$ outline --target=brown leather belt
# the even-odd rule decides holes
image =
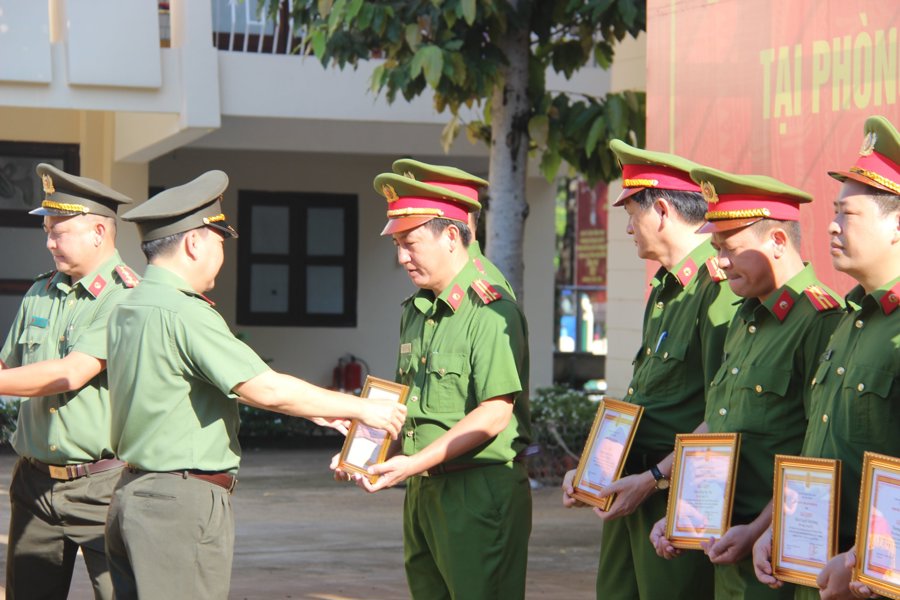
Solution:
[[[188,477],[201,480],[226,489],[228,493],[233,493],[238,481],[236,477],[228,473],[220,472],[208,472],[193,470],[175,470],[161,473],[176,475],[186,479]],[[156,471],[147,471],[131,465],[127,465],[128,470],[134,473],[153,473]]]
[[[66,481],[78,479],[92,474],[96,474],[118,468],[123,467],[126,463],[117,459],[102,459],[97,461],[79,464],[58,466],[45,463],[33,458],[25,459],[35,468],[47,474],[52,478],[57,480]]]

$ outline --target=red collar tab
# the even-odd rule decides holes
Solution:
[[[216,306],[215,302],[203,294],[198,294],[199,297],[213,307]]]
[[[794,299],[788,290],[784,290],[773,306],[772,310],[776,317],[782,322],[783,322],[795,303]]]
[[[105,288],[107,284],[106,280],[102,276],[98,274],[87,288],[87,291],[95,298],[99,296]]]
[[[818,312],[836,309],[840,307],[840,302],[832,295],[827,291],[817,285],[809,285],[804,291],[812,304]]]
[[[883,311],[886,315],[890,315],[900,304],[900,281],[882,296],[880,302]]]
[[[727,280],[727,274],[720,268],[718,258],[714,256],[709,258],[705,263],[711,278],[715,282],[719,282]]]
[[[458,285],[460,284],[455,284],[448,295],[447,302],[455,312],[459,307],[465,295],[463,289]]]
[[[677,273],[676,276],[684,288],[693,280],[697,272],[697,266],[693,259],[689,258]]]

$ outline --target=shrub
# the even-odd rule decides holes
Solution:
[[[575,468],[588,435],[598,406],[585,392],[561,386],[539,389],[531,398],[531,413],[534,442],[540,445],[541,452],[529,461],[530,477],[546,484],[559,484],[568,469]]]

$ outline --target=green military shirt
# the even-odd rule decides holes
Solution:
[[[398,381],[410,387],[408,398],[408,416],[401,435],[403,454],[411,455],[423,449],[442,435],[485,400],[511,394],[515,400],[513,413],[507,428],[493,439],[456,458],[454,462],[504,463],[512,460],[531,440],[530,417],[527,389],[529,376],[528,369],[527,325],[519,306],[481,278],[474,264],[470,261],[437,298],[429,290],[421,290],[405,301],[402,314],[398,368]]]
[[[203,296],[197,293],[180,277],[167,269],[149,264],[143,281],[113,313],[109,326],[110,359],[108,365],[110,391],[114,399],[112,415],[112,438],[117,457],[147,472],[189,469],[236,472],[240,462],[238,402],[231,389],[268,370],[267,365],[246,345],[234,337],[223,319]]]
[[[625,400],[646,407],[632,446],[632,455],[640,453],[653,457],[650,462],[657,461],[672,450],[675,434],[693,431],[704,419],[704,393],[721,363],[723,346],[728,326],[735,312],[738,299],[731,290],[713,259],[715,251],[707,240],[698,246],[671,271],[661,268],[652,281],[652,289],[644,312],[642,343],[634,362],[634,373]],[[647,465],[638,465],[636,469],[644,469]]]
[[[796,455],[800,451],[805,430],[810,381],[827,342],[840,318],[840,301],[819,282],[811,266],[807,266],[763,302],[750,297],[743,301],[729,329],[725,344],[724,361],[707,393],[706,421],[711,433],[739,432],[741,437],[733,513],[735,525],[754,520],[772,498],[774,454]]]
[[[841,459],[840,549],[845,550],[853,544],[858,509],[863,453],[868,450],[900,458],[900,329],[900,277],[867,295],[860,285],[849,292],[843,317],[833,334],[812,381],[810,417],[802,452],[805,456]]]
[[[480,273],[489,281],[494,282],[498,285],[503,285],[506,292],[511,299],[516,300],[516,297],[512,288],[506,277],[495,264],[491,261],[483,254],[478,241],[473,239],[468,247],[469,256],[473,264]]]
[[[73,283],[68,275],[52,272],[38,278],[25,295],[0,354],[0,358],[11,368],[49,360],[61,359],[73,352],[79,352],[103,360],[107,359],[106,328],[111,311],[122,298],[127,288],[135,285],[138,280],[116,252],[96,270]],[[79,390],[47,396],[24,399],[20,403],[17,427],[11,443],[19,455],[58,465],[83,463],[114,456],[109,434],[110,409],[107,375],[104,370]]]

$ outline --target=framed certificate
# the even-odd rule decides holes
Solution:
[[[853,580],[862,582],[874,592],[890,598],[900,599],[900,558],[897,551],[900,544],[900,459],[866,451],[863,460],[862,477],[856,535],[857,562],[853,574]]]
[[[735,480],[740,443],[740,434],[735,433],[719,434],[677,434],[675,444],[675,456],[668,499],[666,536],[675,548],[700,549],[700,543],[712,537],[721,537],[730,525]]]
[[[783,581],[817,588],[816,577],[824,566],[837,552],[838,511],[839,506],[841,463],[837,460],[775,455],[774,480],[772,556],[773,575]]]
[[[614,496],[603,498],[598,497],[602,490],[621,476],[622,470],[644,407],[613,399],[602,399],[600,403],[587,441],[580,459],[573,484],[575,498],[581,501],[606,511],[614,500]]]
[[[340,456],[338,468],[346,472],[353,472],[369,476],[371,482],[377,481],[377,476],[368,474],[367,468],[378,463],[384,462],[391,442],[391,438],[386,431],[370,427],[357,420],[353,420],[344,442]],[[405,403],[408,390],[407,386],[386,380],[368,376],[361,391],[361,397],[382,400],[393,400],[400,403]]]

